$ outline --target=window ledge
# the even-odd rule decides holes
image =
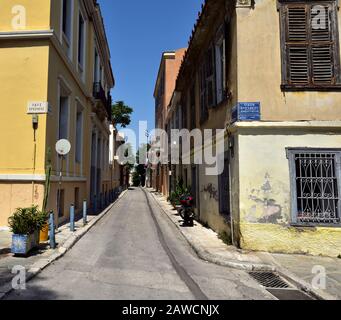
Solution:
[[[304,228],[308,229],[319,228],[341,228],[341,224],[309,224],[295,223],[291,223],[290,226],[296,228]]]
[[[341,84],[333,85],[311,85],[307,86],[303,85],[304,86],[298,85],[281,84],[281,90],[284,91],[292,92],[297,91],[341,91]]]

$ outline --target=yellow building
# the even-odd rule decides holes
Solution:
[[[341,100],[340,31],[341,15],[337,1],[276,0],[207,0],[196,24],[177,80],[175,100],[171,101],[169,123],[180,123],[180,128],[226,129],[226,153],[220,157],[224,159],[224,171],[220,176],[205,175],[205,165],[179,165],[174,171],[191,187],[196,200],[196,210],[198,218],[218,232],[226,232],[234,243],[244,249],[291,253],[300,253],[338,257],[341,253]]]
[[[19,6],[16,0],[3,0],[0,5],[0,99],[3,111],[0,120],[0,142],[1,146],[0,161],[0,225],[7,225],[7,218],[18,207],[29,206],[33,204],[42,205],[45,180],[45,165],[50,158],[52,164],[51,191],[47,209],[57,211],[57,196],[59,173],[62,165],[63,179],[60,196],[59,224],[68,219],[70,205],[74,204],[77,210],[81,210],[83,198],[87,200],[93,210],[97,210],[108,202],[112,191],[116,186],[112,179],[112,167],[109,161],[109,150],[111,110],[111,101],[110,90],[115,84],[110,62],[110,54],[99,5],[93,0],[21,0]],[[55,150],[55,145],[58,139],[68,139],[71,143],[71,151],[62,164]],[[37,117],[29,113],[28,107],[35,109],[41,108]]]

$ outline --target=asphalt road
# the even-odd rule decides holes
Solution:
[[[227,268],[204,262],[198,258],[176,228],[158,208],[151,196],[140,189],[135,189],[127,192],[111,211],[62,258],[54,263],[27,284],[26,291],[13,291],[6,299],[78,299],[95,300],[99,299],[110,300],[153,300],[157,299],[172,300],[215,299],[219,300],[240,299],[274,299],[271,295],[255,282],[246,272]]]

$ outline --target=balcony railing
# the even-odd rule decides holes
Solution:
[[[108,115],[109,122],[110,121],[112,120],[112,99],[109,91],[107,95],[106,95],[105,91],[103,88],[101,83],[99,82],[95,82],[93,86],[93,94],[94,98],[101,101],[105,108]]]

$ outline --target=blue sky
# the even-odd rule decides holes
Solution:
[[[164,0],[99,0],[106,28],[107,35],[111,51],[113,69],[116,81],[116,86],[112,92],[113,101],[122,100],[135,109],[130,127],[138,132],[138,120],[148,120],[149,131],[154,128],[154,106],[153,91],[162,52],[186,47],[194,24],[197,18],[197,14],[201,7],[202,0],[174,0],[170,1]]]

